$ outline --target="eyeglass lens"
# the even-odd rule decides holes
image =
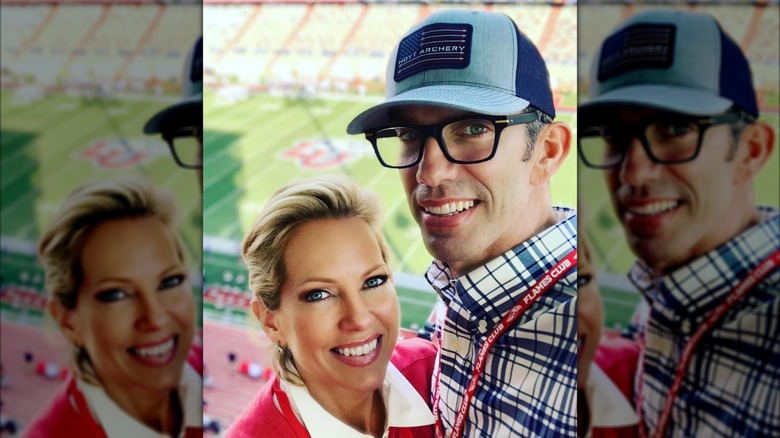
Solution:
[[[492,154],[495,143],[496,127],[492,121],[480,119],[467,119],[449,123],[441,128],[440,139],[445,144],[442,144],[451,158],[463,162],[473,162],[483,160]],[[377,150],[382,160],[387,164],[393,166],[406,166],[415,163],[420,156],[422,149],[427,138],[436,134],[436,127],[421,128],[417,127],[399,126],[384,129],[377,131],[375,138]]]

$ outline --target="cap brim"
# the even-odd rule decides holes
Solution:
[[[152,134],[171,131],[182,127],[202,125],[202,107],[202,94],[191,96],[176,103],[160,111],[148,120],[143,129],[145,134]]]
[[[732,101],[713,94],[709,91],[665,85],[636,85],[615,89],[579,105],[578,110],[582,116],[599,108],[618,105],[639,106],[652,108],[696,116],[704,116],[722,113],[733,105]]]
[[[410,105],[425,105],[448,108],[488,115],[511,115],[516,114],[528,107],[529,102],[504,91],[487,89],[461,85],[439,85],[437,86],[428,86],[410,90],[393,97],[380,104],[365,111],[354,118],[347,128],[348,134],[358,134],[364,132],[368,129],[391,124],[389,113],[392,108]]]

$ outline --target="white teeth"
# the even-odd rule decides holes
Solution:
[[[657,202],[638,207],[627,208],[628,211],[632,213],[637,215],[648,216],[656,215],[671,210],[677,206],[679,202],[673,201],[665,201],[663,202]]]
[[[474,206],[474,201],[459,201],[450,203],[437,207],[427,207],[423,209],[428,213],[438,215],[448,215],[458,213],[462,211],[466,210]]]
[[[378,343],[378,339],[374,339],[374,340],[361,346],[342,349],[337,347],[336,351],[340,354],[347,357],[354,356],[360,356],[365,355],[375,350]]]
[[[152,347],[134,348],[133,350],[140,356],[148,357],[151,356],[158,356],[166,354],[170,352],[174,345],[174,338],[170,338],[169,340],[162,344]]]

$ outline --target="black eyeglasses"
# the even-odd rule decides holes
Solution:
[[[202,131],[201,127],[185,127],[174,131],[163,133],[163,137],[170,149],[175,161],[180,167],[188,169],[202,169]]]
[[[699,118],[667,114],[635,124],[596,124],[580,128],[578,135],[578,149],[581,157],[586,166],[596,169],[607,169],[619,166],[624,159],[631,142],[634,138],[639,139],[647,155],[653,162],[663,164],[677,164],[692,161],[698,156],[704,135],[708,128],[715,125],[736,122],[745,118],[740,112],[730,112],[721,115]]]
[[[463,116],[432,125],[423,125],[397,124],[371,129],[365,133],[366,139],[371,143],[380,162],[385,167],[398,169],[416,166],[422,159],[425,141],[430,137],[435,137],[445,157],[451,162],[459,164],[473,164],[488,161],[495,155],[501,132],[508,126],[533,122],[539,118],[536,111],[510,116],[497,116],[475,115]]]

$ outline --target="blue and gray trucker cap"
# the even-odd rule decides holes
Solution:
[[[390,56],[386,74],[386,101],[359,114],[348,126],[347,133],[358,134],[372,128],[389,124],[389,111],[393,108],[413,104],[430,105],[489,115],[514,115],[532,105],[554,119],[555,111],[547,67],[539,51],[507,15],[483,11],[445,10],[430,15],[407,31]]]
[[[715,19],[708,15],[684,11],[649,11],[635,15],[622,24],[605,40],[594,58],[590,79],[589,100],[578,107],[581,115],[588,116],[604,106],[625,105],[637,105],[699,116],[722,113],[734,105],[756,117],[759,113],[749,64],[738,44],[725,33]]]

